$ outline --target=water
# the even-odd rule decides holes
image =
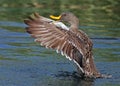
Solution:
[[[94,9],[88,7],[94,6],[89,1],[86,3],[82,2],[80,6],[84,8],[80,10],[79,11],[77,3],[73,3],[73,7],[70,2],[68,5],[69,9],[63,5],[67,3],[67,2],[67,0],[65,0],[66,2],[62,3],[62,7],[60,8],[56,5],[50,8],[44,6],[48,5],[48,3],[53,4],[55,4],[49,1],[47,2],[41,2],[43,1],[38,2],[43,4],[35,4],[36,2],[33,3],[32,0],[28,3],[27,0],[25,5],[22,1],[22,0],[16,2],[15,0],[11,1],[14,3],[10,3],[9,0],[3,1],[5,0],[1,0],[0,15],[0,70],[0,86],[120,86],[120,35],[119,18],[117,11],[114,11],[117,13],[108,12],[108,14],[102,10],[98,8]],[[101,73],[105,74],[109,74],[113,77],[108,79],[104,78],[93,80],[85,80],[81,79],[76,76],[76,69],[74,63],[69,61],[64,57],[59,54],[57,54],[52,50],[45,49],[44,47],[40,47],[38,43],[34,43],[34,39],[30,37],[30,35],[25,32],[25,28],[26,26],[23,22],[24,18],[32,13],[36,11],[47,17],[51,12],[57,14],[64,10],[71,11],[78,15],[81,20],[81,24],[80,28],[86,32],[91,38],[92,39],[94,44],[94,48],[93,50],[96,64]],[[102,5],[98,5],[96,1],[95,3],[93,4],[98,7]],[[58,7],[60,10],[59,12],[57,11]],[[105,5],[101,7],[105,7],[107,5]],[[111,5],[112,8],[115,5]],[[96,17],[98,16],[98,13],[100,17]],[[107,8],[104,10],[108,10]],[[76,9],[76,11],[74,10],[72,9]],[[45,4],[42,3],[47,3]],[[84,6],[89,6],[87,7]],[[110,15],[115,15],[113,16]]]

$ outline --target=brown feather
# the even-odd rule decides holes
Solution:
[[[97,70],[95,68],[92,56],[92,43],[90,39],[88,37],[83,31],[80,31],[76,29],[75,28],[74,32],[65,30],[62,28],[56,26],[53,21],[49,19],[41,16],[35,12],[34,17],[28,17],[30,18],[24,21],[28,26],[26,29],[27,32],[31,34],[31,36],[35,38],[35,41],[40,43],[43,47],[44,46],[48,48],[51,48],[56,50],[62,54],[66,56],[66,58],[68,58],[74,61],[78,66],[81,70],[83,74],[86,71],[90,71],[88,72],[93,73],[92,69],[92,67],[94,71],[97,72]],[[92,63],[93,64],[88,64],[86,63],[87,59],[88,57]]]

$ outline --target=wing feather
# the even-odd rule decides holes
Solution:
[[[27,32],[31,34],[31,36],[35,38],[35,41],[40,43],[41,45],[47,47],[45,48],[50,48],[55,49],[55,50],[63,55],[65,55],[69,60],[73,60],[78,66],[78,68],[79,66],[82,72],[83,72],[82,66],[79,64],[81,64],[80,61],[82,57],[83,59],[85,50],[84,48],[84,44],[82,40],[73,33],[67,30],[58,28],[59,27],[55,25],[54,22],[50,22],[50,20],[46,18],[42,17],[38,15],[34,14],[34,18],[30,18],[24,21],[28,26],[26,29]],[[78,52],[79,54],[75,53]]]

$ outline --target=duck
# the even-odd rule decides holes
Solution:
[[[73,13],[69,12],[63,12],[58,16],[50,15],[50,18],[47,18],[38,14],[39,13],[34,13],[33,15],[28,17],[28,18],[24,20],[25,24],[27,25],[26,30],[34,39],[35,37],[35,42],[37,42],[41,44],[39,45],[46,47],[44,48],[52,49],[56,50],[57,53],[62,53],[60,54],[64,56],[71,61],[73,61],[76,65],[78,74],[83,77],[95,78],[99,78],[102,77],[102,74],[98,71],[94,62],[93,51],[92,53],[93,43],[92,41],[85,32],[79,29],[79,20]]]

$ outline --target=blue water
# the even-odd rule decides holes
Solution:
[[[0,72],[0,86],[120,86],[120,38],[117,36],[111,36],[110,34],[112,33],[111,28],[107,28],[110,30],[107,33],[103,30],[101,34],[102,27],[100,31],[97,27],[94,28],[96,32],[92,32],[92,34],[89,34],[92,39],[94,43],[94,48],[93,50],[96,64],[101,73],[105,74],[109,74],[112,75],[112,78],[104,78],[93,80],[83,80],[76,77],[75,74],[76,69],[74,63],[69,61],[64,57],[59,54],[58,54],[53,50],[49,50],[42,47],[37,43],[34,43],[34,39],[30,37],[30,35],[25,32],[25,24],[18,22],[4,21],[0,21]],[[81,26],[84,31],[86,30],[86,26]],[[87,29],[90,29],[93,28],[88,26]],[[91,33],[91,31],[86,31],[87,33]],[[119,31],[120,27],[116,32]],[[100,35],[96,34],[99,33]],[[117,29],[112,29],[115,30]]]

